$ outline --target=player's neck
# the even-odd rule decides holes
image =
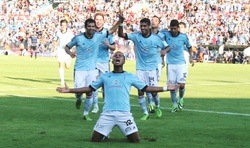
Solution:
[[[143,34],[141,35],[145,38],[146,38],[150,36],[151,35],[151,31],[147,32],[149,33]]]
[[[123,72],[123,67],[121,66],[114,66],[113,74],[114,73],[123,73],[124,71]]]
[[[86,38],[91,39],[93,36],[93,34],[89,34],[86,32],[85,31],[84,35]]]
[[[95,31],[99,32],[104,29],[102,28],[104,27],[100,27],[95,29],[97,30]]]
[[[67,31],[67,27],[66,29],[62,29],[61,32],[62,33],[66,33]]]
[[[157,34],[159,32],[158,28],[154,27],[156,28],[152,28],[151,31],[153,34]]]

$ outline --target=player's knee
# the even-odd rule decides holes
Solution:
[[[127,136],[128,140],[132,143],[139,143],[140,142],[140,138],[138,132],[134,133],[130,135]]]
[[[156,97],[158,93],[154,92],[152,94],[153,97]]]
[[[182,84],[178,84],[180,85],[179,89],[181,89],[181,90],[185,88],[185,84],[181,83]]]
[[[140,91],[138,91],[138,96],[143,96],[144,94],[144,92]]]

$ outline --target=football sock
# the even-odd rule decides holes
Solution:
[[[98,91],[94,91],[96,92],[93,92],[93,103],[94,107],[98,107]]]
[[[61,67],[59,69],[59,74],[61,82],[61,84],[64,84],[64,69],[65,68]]]
[[[151,93],[147,92],[146,95],[148,99],[148,103],[150,104],[154,104],[154,102],[153,97]]]
[[[146,104],[146,100],[144,96],[138,96],[139,103],[145,115],[146,113],[148,115],[147,107]]]
[[[183,97],[185,93],[185,87],[184,89],[180,90],[182,89],[179,89],[179,98],[182,99],[183,99]]]
[[[155,102],[155,106],[158,107],[160,106],[160,98],[158,93],[154,98]]]
[[[93,102],[93,95],[91,96],[86,96],[86,98],[84,104],[84,113],[83,114],[84,116],[89,114],[89,112]]]
[[[173,103],[173,106],[177,106],[176,95],[176,91],[170,91],[172,103]]]

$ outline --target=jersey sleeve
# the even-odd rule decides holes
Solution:
[[[89,86],[93,89],[95,89],[92,91],[94,91],[101,87],[102,85],[103,87],[103,78],[101,75],[96,81],[92,82],[93,83]]]
[[[141,90],[145,89],[145,87],[147,87],[146,83],[142,82],[144,81],[138,80],[140,79],[136,76],[135,75],[131,75],[132,86],[133,86],[138,89]]]
[[[65,46],[68,46],[70,49],[77,44],[77,36],[73,37],[72,40]]]

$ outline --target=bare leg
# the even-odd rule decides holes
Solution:
[[[96,131],[94,131],[92,135],[91,142],[102,142],[100,141],[104,140],[105,136]]]
[[[138,132],[134,132],[136,133],[133,133],[127,136],[128,140],[133,143],[139,143],[140,141],[139,133]]]

